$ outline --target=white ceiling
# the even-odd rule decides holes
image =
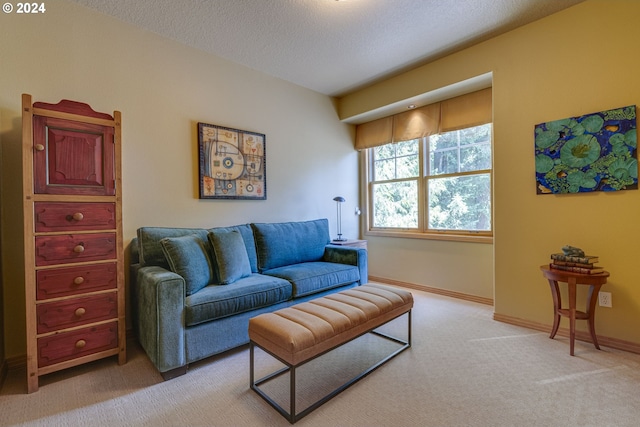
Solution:
[[[579,3],[584,0],[284,0],[71,0],[139,27],[254,69],[327,95],[339,96],[429,61],[485,40]]]

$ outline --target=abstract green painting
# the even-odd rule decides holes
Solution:
[[[637,135],[636,130],[636,105],[619,108],[535,125],[535,152],[536,186],[537,194],[553,194],[638,189]]]

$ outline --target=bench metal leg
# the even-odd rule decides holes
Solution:
[[[252,341],[250,341],[250,388],[258,394],[292,424],[299,420],[375,370],[411,346],[412,315],[411,310],[405,313],[408,317],[407,322],[407,341],[373,330],[364,333],[371,333],[403,345],[401,347],[386,357],[311,405],[299,413],[296,413],[296,368],[302,366],[307,363],[340,346],[337,346],[329,350],[294,366],[288,364],[272,353],[267,350],[260,348],[265,352],[287,366],[266,376],[256,381],[254,379],[254,356],[255,346],[260,347]],[[290,377],[289,385],[290,391],[290,411],[288,412],[284,409],[259,388],[260,385],[289,371]]]

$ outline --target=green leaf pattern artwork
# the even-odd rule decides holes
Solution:
[[[558,120],[535,125],[535,153],[536,187],[538,194],[580,193],[580,192],[625,190],[638,188],[637,138],[636,127],[636,105],[624,107],[572,118]]]

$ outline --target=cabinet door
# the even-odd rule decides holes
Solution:
[[[113,127],[42,116],[33,116],[34,168],[34,194],[91,195],[115,195],[114,162],[114,131]]]

